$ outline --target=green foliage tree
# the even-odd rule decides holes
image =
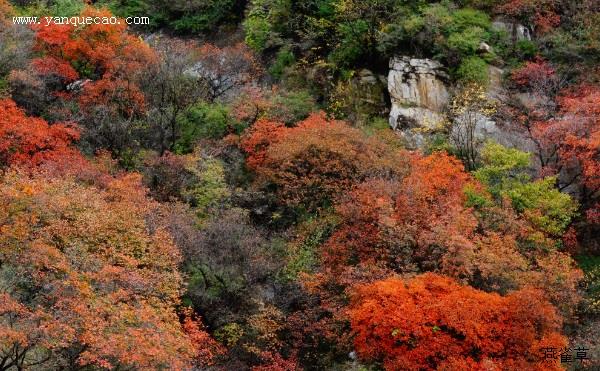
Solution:
[[[174,147],[176,152],[181,153],[188,153],[192,151],[197,140],[202,138],[207,139],[219,139],[231,132],[238,133],[242,131],[243,127],[231,115],[228,107],[220,103],[216,103],[212,104],[204,102],[200,102],[190,107],[177,118],[177,124],[181,133],[180,137],[176,142]]]
[[[548,177],[532,181],[528,171],[530,164],[530,154],[516,149],[511,149],[493,142],[488,142],[482,150],[482,166],[474,172],[475,177],[487,186],[492,195],[499,200],[504,197],[508,198],[517,212],[522,213],[535,225],[541,230],[553,236],[561,236],[577,214],[578,204],[568,194],[562,193],[555,187],[556,183],[556,177]]]

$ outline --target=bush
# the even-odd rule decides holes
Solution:
[[[491,25],[489,16],[485,13],[480,11],[468,8],[463,8],[465,9],[460,9],[452,13],[452,23],[451,27],[457,30],[464,30],[470,27],[478,27],[484,30],[490,29]]]
[[[231,117],[230,113],[228,108],[221,104],[210,104],[202,102],[191,107],[183,114],[177,118],[177,123],[180,128],[181,136],[175,146],[176,153],[188,153],[193,150],[194,144],[197,140],[202,138],[209,139],[219,139],[232,132],[240,133],[243,129],[241,124]]]
[[[359,63],[361,57],[364,57],[367,52],[368,41],[364,39],[369,30],[369,24],[363,20],[357,20],[352,22],[341,24],[338,28],[338,34],[339,42],[335,49],[330,56],[332,62],[341,67],[350,67]]]
[[[452,33],[448,38],[448,48],[452,51],[462,56],[474,55],[477,51],[481,42],[487,39],[487,34],[484,29],[477,27],[470,27],[459,33]]]
[[[295,57],[292,51],[289,48],[285,47],[279,51],[273,64],[269,70],[269,72],[274,78],[280,79],[282,76],[286,67],[293,65],[295,61]]]
[[[557,180],[553,177],[549,177],[533,182],[516,185],[515,187],[506,191],[506,195],[511,199],[513,207],[519,212],[522,212],[525,216],[528,219],[541,230],[551,235],[559,236],[563,234],[577,213],[578,205],[568,194],[562,193],[554,186]]]
[[[80,0],[55,0],[53,5],[49,8],[51,16],[66,17],[76,16],[81,13],[84,8],[84,3]]]
[[[481,58],[476,56],[472,56],[467,58],[462,61],[460,65],[455,74],[457,79],[463,82],[476,83],[483,85],[488,85],[488,64]]]
[[[300,91],[283,91],[272,98],[272,107],[267,114],[267,117],[275,121],[280,121],[289,126],[303,120],[309,116],[309,114],[317,110],[318,108],[314,99],[310,93],[304,89]]]
[[[516,43],[515,47],[517,55],[517,58],[522,59],[532,59],[538,54],[538,50],[537,46],[534,42],[527,40],[521,40]]]
[[[475,177],[487,186],[491,194],[499,201],[506,198],[511,201],[513,208],[527,219],[540,230],[551,235],[558,236],[563,234],[577,213],[578,205],[568,194],[562,193],[555,187],[556,179],[552,177],[531,181],[526,169],[530,166],[530,154],[516,149],[511,149],[489,141],[483,149],[481,154],[483,166],[474,172]]]
[[[290,0],[254,0],[249,6],[248,14],[243,23],[243,28],[245,32],[245,40],[246,44],[259,53],[271,46],[276,46],[279,42],[279,28],[287,23],[285,21],[289,15],[291,4]]]
[[[243,22],[244,29],[246,34],[245,39],[246,44],[256,52],[262,52],[266,48],[267,42],[269,39],[269,35],[271,31],[271,27],[269,23],[265,18],[255,17],[249,17]]]

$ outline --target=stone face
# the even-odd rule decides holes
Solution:
[[[487,94],[490,99],[497,100],[501,100],[501,98],[505,93],[502,82],[503,80],[504,70],[494,66],[490,65],[488,68],[488,76],[489,78],[487,90]]]
[[[427,59],[417,59],[403,56],[390,59],[390,71],[388,77],[388,90],[390,95],[392,106],[390,114],[390,124],[392,128],[399,130],[426,128],[432,128],[443,119],[441,113],[448,104],[449,94],[446,85],[449,78],[444,68],[439,62]]]
[[[442,110],[447,103],[449,96],[445,84],[448,80],[448,76],[440,63],[429,59],[412,59],[408,57],[396,57],[391,59],[390,64],[390,72],[388,76],[388,86],[391,98],[401,105],[416,106],[430,109],[436,111]]]
[[[335,92],[342,92],[336,95],[341,104],[340,108],[348,119],[353,122],[360,124],[367,123],[371,117],[384,115],[388,113],[389,108],[386,98],[386,89],[387,79],[383,76],[375,74],[371,71],[366,69],[362,69],[347,82],[343,83],[339,82]]]
[[[521,24],[500,18],[497,18],[492,23],[492,27],[497,30],[504,31],[511,37],[516,41],[525,40],[530,40],[532,39],[530,30],[528,28]]]

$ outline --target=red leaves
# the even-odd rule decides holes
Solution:
[[[68,125],[60,124],[48,125],[44,120],[39,118],[27,117],[23,111],[16,107],[13,101],[6,99],[0,101],[0,168],[18,165],[29,167],[34,167],[46,162],[72,162],[76,163],[82,161],[81,156],[73,144],[79,137],[79,131]]]
[[[539,58],[534,61],[528,61],[521,67],[512,72],[512,80],[521,87],[527,87],[531,88],[536,92],[541,93],[550,88],[556,84],[556,77],[554,68],[551,67],[549,63]]]
[[[240,146],[242,150],[246,152],[248,156],[246,162],[248,167],[254,170],[256,170],[264,164],[269,146],[278,142],[282,139],[286,132],[285,126],[281,123],[269,121],[264,119],[256,122],[245,134],[241,141]]]
[[[156,61],[156,55],[141,39],[127,33],[125,22],[121,25],[113,25],[93,24],[80,27],[56,24],[36,26],[36,49],[44,55],[33,62],[34,69],[42,75],[55,75],[61,77],[66,83],[79,79],[91,79],[79,97],[79,102],[84,108],[99,105],[109,106],[114,112],[129,117],[144,110],[144,98],[140,88],[135,82],[135,77],[142,69]],[[110,12],[89,7],[82,12],[82,17],[111,17]]]
[[[565,93],[559,100],[561,111],[561,117],[554,120],[536,123],[534,127],[534,136],[542,145],[546,152],[550,154],[553,161],[551,170],[568,174],[573,179],[567,180],[583,186],[582,199],[589,221],[593,223],[600,223],[600,200],[598,194],[600,190],[600,141],[600,88],[585,85]]]
[[[545,33],[561,24],[561,19],[558,13],[558,4],[556,0],[510,0],[498,6],[497,11],[508,16],[531,22],[535,25],[535,29],[536,33],[541,34]]]
[[[68,63],[64,61],[48,56],[50,57],[38,58],[32,61],[32,64],[36,72],[42,75],[46,75],[55,74],[61,78],[65,80],[65,82],[70,82],[76,80],[79,76],[76,70]]]
[[[333,235],[324,247],[324,259],[328,267],[337,267],[345,265],[352,261],[363,263],[374,262],[396,268],[400,270],[409,269],[410,264],[419,261],[424,264],[438,264],[440,256],[448,249],[454,250],[469,245],[477,223],[471,211],[464,207],[465,198],[464,187],[472,182],[459,160],[444,153],[436,153],[430,156],[424,157],[416,155],[412,158],[412,168],[409,174],[400,181],[389,182],[370,180],[357,187],[347,196],[346,201],[336,206],[336,211],[343,217],[344,223]]]
[[[550,346],[558,348],[566,345],[566,339],[560,335],[561,320],[557,313],[537,290],[523,290],[504,297],[479,291],[459,284],[449,278],[432,274],[425,274],[406,282],[393,278],[357,287],[349,313],[355,335],[355,346],[358,353],[363,359],[383,361],[385,368],[392,370],[443,369],[459,363],[472,365],[472,369],[479,369],[486,365],[509,369],[560,369],[558,364],[542,364],[540,348]]]

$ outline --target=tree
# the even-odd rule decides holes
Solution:
[[[515,210],[523,214],[537,227],[544,232],[557,237],[562,235],[575,217],[578,207],[577,203],[567,194],[560,192],[555,186],[557,178],[551,177],[535,180],[531,180],[527,172],[530,165],[530,154],[519,150],[506,148],[499,144],[488,141],[481,152],[482,166],[474,174],[477,179],[488,186],[488,190],[501,202],[501,198],[506,197],[511,201]]]
[[[358,262],[380,265],[399,272],[439,269],[442,256],[449,250],[459,250],[469,244],[476,224],[476,219],[464,205],[466,198],[464,190],[472,181],[458,160],[443,153],[436,153],[428,157],[413,156],[411,163],[411,170],[401,181],[388,183],[380,181],[368,181],[354,189],[343,203],[339,204],[336,208],[345,222],[325,246],[325,258],[334,253],[328,260],[333,266],[350,264]]]
[[[8,2],[1,0],[0,3],[0,45],[3,45],[0,49],[0,91],[5,88],[5,78],[11,70],[15,69],[27,63],[30,56],[33,37],[32,32],[24,26],[14,24],[9,17],[14,16],[14,11]]]
[[[565,91],[559,99],[560,110],[559,118],[536,122],[532,131],[543,151],[546,167],[542,170],[544,174],[557,175],[559,189],[564,190],[574,186],[579,189],[580,200],[590,222],[597,224],[600,207],[600,181],[597,174],[600,167],[598,158],[600,151],[600,110],[598,109],[600,101],[600,90],[593,86],[581,86],[575,91]]]
[[[535,26],[534,30],[537,34],[541,35],[549,31],[561,24],[561,18],[559,12],[560,0],[511,0],[500,4],[497,8],[497,11],[508,16],[518,19],[528,24],[532,24]]]
[[[249,222],[247,213],[240,209],[230,209],[220,213],[218,217],[207,221],[202,231],[187,236],[189,243],[183,246],[186,270],[191,278],[187,295],[192,301],[195,307],[207,313],[207,318],[214,327],[225,325],[227,321],[244,320],[243,315],[250,308],[256,306],[257,302],[262,301],[260,287],[269,284],[266,278],[272,275],[277,265],[267,249],[269,242],[260,229],[252,226]]]
[[[486,97],[485,89],[481,85],[475,84],[470,84],[462,89],[454,98],[451,104],[450,110],[451,116],[450,139],[457,152],[458,157],[462,159],[465,165],[468,170],[475,170],[479,160],[478,154],[482,141],[478,136],[477,132],[477,128],[496,112],[495,104]]]
[[[140,78],[144,70],[156,62],[156,55],[140,38],[127,33],[125,21],[118,25],[94,24],[79,27],[57,24],[33,26],[36,32],[34,50],[41,55],[32,61],[31,68],[40,77],[48,92],[44,94],[55,98],[60,97],[59,101],[76,102],[79,107],[79,115],[74,116],[83,128],[82,138],[93,150],[103,148],[111,150],[116,157],[121,157],[135,145],[134,137],[135,123],[145,111],[146,104],[144,95],[140,86]],[[86,7],[80,15],[84,17],[111,17],[109,11]],[[24,76],[17,73],[15,77]]]
[[[334,195],[342,193],[361,181],[373,176],[391,177],[401,174],[404,170],[406,161],[402,158],[402,152],[394,150],[385,143],[375,137],[370,138],[360,131],[340,121],[329,121],[323,113],[316,113],[291,128],[285,128],[282,124],[265,121],[255,124],[242,141],[241,145],[249,155],[248,163],[255,168],[262,181],[276,186],[282,203],[291,206],[299,206],[309,210],[314,210],[325,205],[332,200]]]
[[[251,51],[245,44],[240,43],[230,47],[220,48],[206,42],[198,51],[198,59],[196,64],[190,71],[190,73],[203,81],[208,87],[208,96],[210,101],[214,101],[231,93],[235,89],[240,88],[261,74],[261,68]]]
[[[524,88],[538,95],[549,96],[554,96],[559,90],[561,83],[560,78],[553,67],[548,62],[538,57],[533,61],[526,61],[524,65],[512,72],[511,78],[517,86],[523,89]]]
[[[264,119],[258,121],[245,132],[241,140],[240,145],[241,149],[247,154],[246,165],[253,170],[257,170],[263,166],[266,160],[267,152],[271,145],[279,142],[288,133],[283,123],[271,121]]]
[[[79,131],[71,125],[65,124],[58,124],[50,125],[41,118],[29,117],[11,100],[3,98],[0,102],[0,170],[14,165],[29,167],[35,167],[47,162],[61,163],[67,166],[74,166],[78,163],[82,163],[84,160],[74,145],[75,141],[79,139]]]
[[[190,339],[188,321],[182,329],[176,310],[182,288],[182,280],[177,268],[180,256],[169,235],[161,227],[150,231],[144,218],[158,206],[147,200],[138,175],[131,174],[113,179],[103,188],[81,185],[68,178],[58,179],[40,175],[30,177],[18,172],[9,172],[2,179],[0,186],[0,201],[4,206],[0,212],[0,258],[2,262],[0,285],[5,288],[0,301],[0,361],[5,369],[34,367],[70,369],[85,367],[110,368],[165,368],[180,369],[189,367],[199,350],[209,349],[208,335],[202,338],[205,344],[191,343],[199,340],[199,328]]]
[[[472,369],[487,368],[513,369],[560,370],[560,364],[545,362],[539,348],[548,347],[561,348],[566,345],[566,338],[560,334],[561,318],[540,292],[533,290],[522,290],[504,297],[479,291],[467,286],[462,286],[449,278],[433,274],[425,274],[406,281],[392,278],[357,287],[348,312],[355,335],[354,343],[359,356],[367,361],[382,361],[386,370],[404,369],[408,370],[429,369],[455,369],[458,365]]]
[[[193,76],[187,72],[197,61],[197,44],[169,39],[164,41],[159,39],[154,46],[159,61],[146,70],[143,79],[143,86],[148,108],[146,117],[150,124],[148,141],[151,148],[155,148],[162,154],[167,150],[174,152],[177,142],[182,137],[182,129],[179,124],[178,117],[199,100],[209,98],[209,86],[204,80]]]
[[[570,313],[580,297],[577,293],[577,285],[582,276],[570,257],[556,249],[557,243],[553,238],[560,237],[564,227],[564,215],[569,216],[572,209],[564,209],[559,202],[567,196],[546,191],[526,196],[531,213],[522,210],[524,215],[515,212],[510,203],[497,206],[483,186],[469,176],[457,159],[442,153],[435,153],[428,157],[413,156],[411,172],[399,181],[370,180],[356,187],[336,205],[335,209],[341,220],[340,224],[321,248],[321,271],[331,283],[344,286],[381,276],[382,272],[402,274],[428,272],[437,272],[465,281],[480,289],[504,293],[530,286],[542,289],[564,313]],[[539,230],[549,226],[559,229],[555,233],[543,233]],[[516,202],[522,202],[521,198],[514,194]]]

